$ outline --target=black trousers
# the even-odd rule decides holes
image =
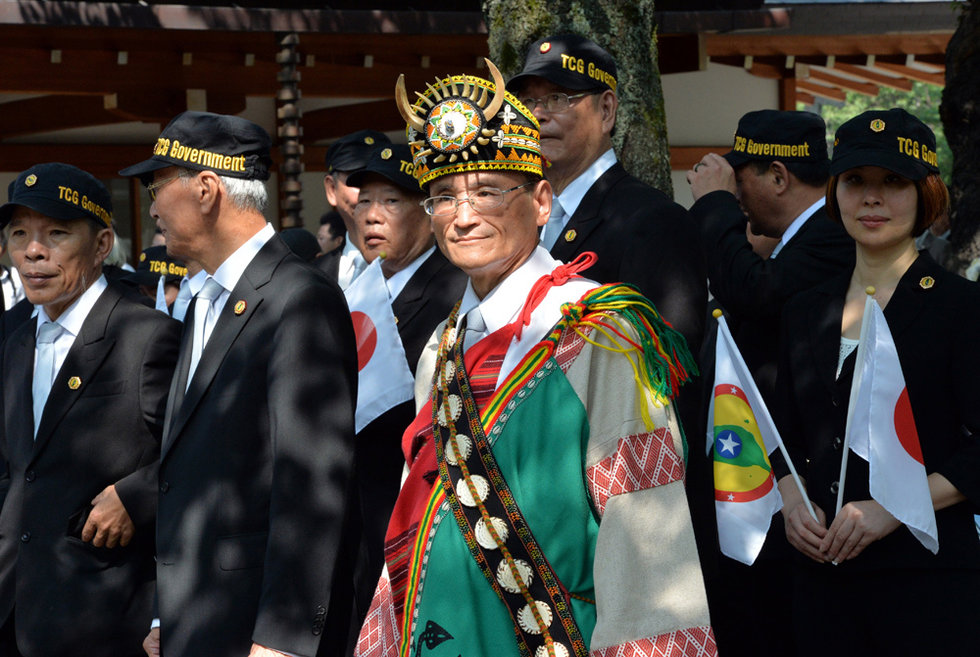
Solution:
[[[14,619],[15,613],[12,611],[5,622],[0,627],[0,657],[22,657],[17,647],[15,632]]]
[[[884,655],[892,657],[976,655],[978,648],[976,629],[980,623],[980,570],[955,569],[891,569],[875,571],[861,571],[829,565],[807,564],[797,568],[794,587],[793,624],[798,654],[802,657],[833,655],[837,657]]]

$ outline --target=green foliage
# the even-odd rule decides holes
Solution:
[[[912,91],[906,92],[881,86],[878,96],[874,98],[854,92],[847,92],[846,101],[841,105],[818,103],[817,111],[827,123],[828,137],[828,147],[832,149],[833,143],[833,136],[840,125],[851,118],[867,110],[901,108],[916,116],[932,129],[936,136],[939,168],[943,179],[949,184],[952,172],[953,158],[945,137],[943,126],[939,113],[943,88],[921,82],[914,82]],[[803,104],[798,104],[798,109],[804,109]]]

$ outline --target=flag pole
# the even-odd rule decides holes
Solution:
[[[842,448],[843,452],[838,486],[835,516],[839,513],[842,507],[850,441],[852,420],[855,409],[855,401],[861,386],[864,372],[864,356],[866,349],[867,335],[870,317],[872,313],[871,305],[874,301],[873,296],[876,290],[873,286],[868,286],[865,291],[866,297],[859,339],[855,361],[855,368],[850,391],[846,420],[844,440]]]
[[[799,490],[806,508],[815,521],[819,522],[798,473],[774,423],[754,380],[739,350],[735,348],[732,352],[735,362],[743,381],[750,389],[755,398],[763,401],[759,413],[770,429],[787,464],[794,482]],[[718,339],[725,338],[731,345],[735,344],[722,311],[716,308],[712,313],[718,322],[720,334]]]

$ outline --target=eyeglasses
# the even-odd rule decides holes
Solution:
[[[395,214],[398,208],[406,200],[395,198],[384,198],[377,200],[365,198],[358,200],[354,207],[354,213],[367,211],[372,205],[376,204],[380,206],[383,211],[390,215]]]
[[[492,187],[482,187],[473,195],[460,198],[449,195],[429,197],[420,202],[426,213],[431,216],[443,216],[455,214],[460,204],[465,202],[469,202],[474,211],[481,212],[489,211],[500,207],[503,203],[503,198],[505,194],[534,184],[538,181],[529,181],[523,184],[504,190]]]
[[[520,102],[532,113],[539,104],[549,113],[558,113],[566,111],[570,108],[572,100],[595,94],[597,91],[588,91],[574,95],[569,95],[559,92],[552,93],[540,98],[519,98]]]
[[[157,190],[171,182],[183,176],[180,172],[178,174],[146,185],[146,189],[152,202],[156,200]]]

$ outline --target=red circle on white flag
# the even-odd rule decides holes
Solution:
[[[907,388],[903,388],[895,407],[894,420],[896,435],[900,443],[907,453],[917,462],[924,465],[924,461],[912,411]]]
[[[372,358],[377,344],[377,333],[375,325],[368,315],[359,311],[352,311],[351,315],[356,341],[358,361],[358,371],[362,370]]]

